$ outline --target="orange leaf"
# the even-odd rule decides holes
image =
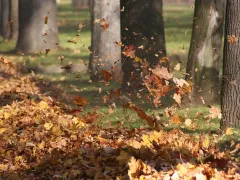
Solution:
[[[108,27],[109,29],[109,24],[104,18],[100,20],[100,25],[105,31]]]
[[[101,70],[101,74],[103,78],[106,82],[110,82],[108,81],[112,80],[113,77],[111,73],[105,70]]]
[[[86,98],[79,96],[75,97],[73,100],[74,104],[78,105],[79,106],[83,106],[83,107],[87,105],[88,105],[89,102],[88,101]]]

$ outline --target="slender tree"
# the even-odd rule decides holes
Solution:
[[[148,61],[152,67],[158,64],[162,58],[166,56],[165,38],[164,33],[163,10],[163,5],[162,0],[121,0],[121,32],[122,36],[123,50],[130,46],[135,49],[135,54],[138,58]],[[124,74],[123,81],[123,90],[130,91],[135,90],[141,80],[141,64],[134,63],[133,59],[130,57],[123,56],[122,61],[122,66]]]
[[[58,44],[58,37],[57,18],[56,14],[57,10],[56,4],[56,0],[19,0],[19,36],[17,44],[17,50],[18,50],[24,53],[33,53],[45,50],[46,49],[56,49]]]
[[[239,62],[240,52],[240,40],[236,38],[239,37],[240,33],[240,20],[239,22],[240,16],[239,12],[240,10],[240,0],[228,0],[227,3],[225,30],[224,56],[223,54],[223,72],[222,95],[222,115],[221,128],[224,129],[227,127],[240,127],[240,70],[239,72],[240,66]]]
[[[97,0],[92,0],[92,33],[91,50],[91,54],[89,64],[89,69],[92,81],[96,81],[100,79],[102,70],[110,71],[114,76],[118,76],[120,72],[121,68],[121,47],[117,44],[119,44],[121,40],[120,35],[120,0],[109,1]]]
[[[202,0],[200,1],[195,1],[195,8],[192,35],[189,53],[187,66],[186,70],[187,74],[186,79],[193,81],[193,91],[189,94],[189,98],[192,102],[199,103],[202,97],[206,103],[215,103],[219,96],[219,63],[222,56],[222,47],[223,27],[225,10],[226,0]]]
[[[17,40],[19,31],[19,15],[18,17],[19,13],[19,0],[10,0],[10,13],[11,29],[11,39]]]

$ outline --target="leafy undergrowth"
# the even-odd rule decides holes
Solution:
[[[0,163],[1,177],[5,179],[124,179],[171,179],[175,180],[180,179],[195,179],[199,180],[210,179],[240,179],[239,170],[239,151],[240,145],[233,142],[231,144],[231,150],[220,151],[218,147],[218,143],[222,136],[209,134],[194,136],[185,133],[178,129],[174,129],[170,131],[165,131],[162,127],[157,130],[139,128],[132,130],[125,128],[121,126],[108,128],[101,128],[97,126],[98,119],[101,115],[97,109],[93,110],[85,115],[80,116],[75,114],[73,110],[62,103],[62,97],[67,97],[61,90],[50,85],[32,76],[26,77],[16,77],[9,75],[1,74],[0,83],[1,104],[0,111]],[[140,117],[145,118],[151,118],[135,106],[131,105],[130,108],[137,112]],[[75,103],[79,103],[83,104],[85,100],[77,98]],[[232,133],[229,128],[227,135]]]

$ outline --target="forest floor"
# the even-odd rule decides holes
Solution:
[[[167,107],[173,104],[172,97],[166,97],[163,101],[165,105],[159,108],[155,108],[151,105],[141,101],[141,98],[132,99],[132,103],[137,107],[141,107],[143,111],[124,107],[122,102],[118,100],[114,101],[116,107],[112,107],[110,103],[103,103],[105,99],[120,87],[119,83],[111,81],[110,86],[102,82],[92,83],[87,72],[90,40],[90,14],[87,10],[73,11],[69,1],[63,1],[58,6],[58,17],[60,49],[56,51],[51,51],[47,54],[25,55],[17,55],[14,51],[15,41],[0,42],[0,56],[8,60],[4,63],[0,63],[0,105],[0,169],[2,179],[117,179],[135,179],[182,179],[186,178],[205,179],[239,179],[239,152],[240,146],[239,141],[239,131],[232,129],[222,132],[219,128],[219,117],[218,105],[208,107],[207,105],[186,107],[175,106],[169,111],[176,111],[174,116],[169,115]],[[189,5],[166,5],[164,9],[165,29],[168,53],[172,65],[182,62],[180,70],[173,75],[183,79],[191,34],[193,8]],[[146,121],[146,116],[157,119],[158,123],[164,125],[157,130],[154,126],[148,127]],[[72,63],[72,69],[65,71],[60,68]],[[24,73],[18,73],[18,67],[15,62],[20,63]],[[78,33],[78,24],[83,24],[84,28]],[[66,42],[74,39],[75,43]],[[63,63],[59,60],[64,56]]]

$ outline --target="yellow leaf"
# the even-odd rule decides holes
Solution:
[[[45,142],[43,141],[37,145],[39,149],[43,149],[45,146]]]
[[[206,148],[208,148],[210,144],[210,138],[207,134],[207,136],[205,136],[203,143],[203,147]]]
[[[136,56],[134,59],[134,62],[142,62],[142,59]]]
[[[0,128],[0,135],[2,135],[6,130],[6,128]]]
[[[232,135],[233,133],[233,128],[227,128],[226,131],[226,135]]]
[[[44,127],[46,130],[50,130],[53,126],[54,125],[50,122],[51,123],[46,123],[45,122]]]
[[[58,126],[54,126],[52,129],[53,134],[57,136],[60,136],[62,132],[61,131],[60,127]]]
[[[178,170],[180,175],[183,175],[187,173],[188,171],[188,170],[184,165],[180,164],[178,164],[177,167]]]
[[[48,103],[43,101],[42,100],[39,104],[40,109],[44,110],[42,109],[48,109],[49,107]]]
[[[4,119],[8,119],[11,115],[10,113],[4,112]]]

